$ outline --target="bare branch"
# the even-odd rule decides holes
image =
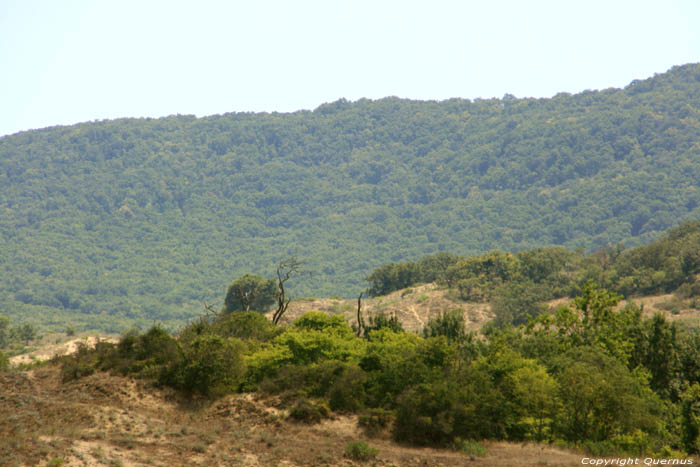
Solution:
[[[292,276],[294,274],[308,274],[301,270],[303,263],[297,260],[296,256],[292,256],[291,258],[280,262],[277,269],[278,285],[278,290],[277,299],[278,305],[273,315],[273,323],[277,325],[286,311],[291,300],[291,298],[286,296],[285,284]]]
[[[205,311],[215,317],[216,316],[219,314],[214,307],[214,305],[210,304],[209,304],[205,301],[204,300],[203,304]]]
[[[358,298],[357,313],[357,329],[356,333],[357,337],[360,337],[363,329],[364,329],[364,321],[361,314],[361,300],[364,292],[365,291],[361,292]]]

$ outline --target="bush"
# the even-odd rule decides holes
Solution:
[[[406,288],[420,282],[422,277],[420,267],[416,262],[407,262],[405,263],[393,263],[381,266],[373,271],[367,278],[370,283],[369,296],[376,296],[385,295],[394,291]]]
[[[345,456],[353,460],[362,462],[371,460],[375,459],[379,452],[379,450],[370,446],[364,441],[355,441],[347,443],[345,450]]]
[[[305,398],[300,398],[297,402],[289,411],[289,418],[298,422],[312,424],[318,423],[323,419],[329,417],[330,411],[326,405],[321,403],[315,403]]]
[[[280,367],[274,374],[266,376],[261,382],[258,389],[263,392],[269,394],[278,394],[288,392],[301,393],[307,395],[311,392],[309,389],[311,377],[310,374],[310,368],[307,366],[290,364]]]
[[[462,308],[444,311],[437,317],[430,319],[423,330],[423,334],[426,338],[430,337],[445,336],[449,342],[460,342],[466,339],[465,322]]]
[[[133,330],[126,333],[115,347],[110,344],[96,346],[95,352],[98,356],[99,368],[103,370],[112,370],[124,375],[133,374],[144,377],[158,379],[163,377],[163,373],[180,364],[183,358],[183,353],[180,344],[165,330],[158,326],[153,326],[144,335],[139,335],[138,331]]]
[[[456,387],[439,383],[433,384],[423,384],[408,390],[398,399],[398,404],[394,434],[395,440],[418,445],[448,446],[454,437],[455,419],[462,411],[459,406],[460,394]]]
[[[282,366],[274,375],[266,377],[259,385],[260,390],[271,394],[300,395],[328,399],[332,411],[354,412],[363,407],[365,398],[364,384],[366,380],[366,374],[354,364],[332,360],[310,365],[290,365]]]
[[[367,379],[366,374],[358,367],[348,365],[343,367],[342,371],[336,378],[329,392],[329,401],[330,407],[333,411],[350,412],[355,412],[363,407],[366,397],[364,386]]]
[[[245,373],[245,367],[243,356],[245,349],[245,344],[239,340],[230,338],[226,339],[218,336],[207,335],[196,338],[185,350],[184,360],[179,366],[163,374],[161,378],[162,383],[193,393],[198,393],[214,398],[236,390]]]
[[[62,358],[61,376],[63,382],[66,382],[84,377],[94,373],[96,364],[93,353],[90,350],[83,342],[78,342],[76,351],[71,355]]]
[[[10,364],[8,357],[1,351],[0,352],[0,371],[2,371],[8,369]]]
[[[374,408],[360,415],[358,419],[358,424],[368,436],[373,437],[377,435],[387,428],[391,422],[393,416],[392,412],[379,408]]]
[[[471,456],[476,456],[481,457],[486,456],[487,452],[486,448],[478,442],[473,440],[464,440],[458,437],[453,443],[453,450],[461,452]]]
[[[369,315],[368,320],[363,329],[363,336],[369,340],[372,340],[372,333],[381,329],[388,329],[394,332],[404,332],[402,325],[395,312],[388,316],[383,312],[379,312],[375,315]]]
[[[255,312],[239,312],[221,316],[211,324],[211,332],[224,337],[231,337],[243,339],[252,339],[260,341],[266,341],[270,340],[282,332],[281,328],[277,327],[266,317],[263,314]]]
[[[516,326],[521,324],[525,324],[531,319],[536,317],[547,310],[547,306],[543,302],[547,297],[546,292],[543,287],[530,282],[524,282],[520,283],[511,283],[505,284],[497,288],[493,293],[493,299],[491,305],[492,311],[495,316],[494,322],[500,326],[511,324]]]

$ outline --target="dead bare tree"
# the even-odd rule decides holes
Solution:
[[[361,292],[358,298],[357,313],[357,328],[356,333],[357,337],[360,337],[363,329],[365,327],[361,312],[361,300],[364,292],[365,291]]]
[[[285,284],[291,277],[294,274],[311,274],[306,272],[302,271],[303,263],[297,260],[296,256],[292,256],[291,258],[280,262],[277,268],[278,285],[277,302],[278,304],[277,308],[273,314],[273,322],[276,326],[285,313],[292,298],[286,295]]]
[[[212,304],[208,304],[205,300],[203,304],[205,311],[213,317],[217,317],[219,315],[219,311],[216,310]]]

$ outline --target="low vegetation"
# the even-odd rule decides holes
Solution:
[[[677,310],[681,305],[696,306],[700,295],[700,283],[696,277],[700,272],[700,221],[685,223],[669,231],[659,239],[646,245],[628,249],[621,246],[610,247],[587,255],[581,250],[574,251],[559,247],[542,248],[522,251],[513,254],[496,251],[477,256],[461,257],[445,253],[428,256],[416,262],[392,263],[379,267],[368,276],[371,296],[383,295],[423,282],[435,282],[449,288],[464,301],[490,301],[497,325],[520,325],[545,311],[544,301],[580,294],[586,281],[592,280],[603,287],[627,297],[674,292],[676,299],[667,306]]]
[[[668,451],[694,453],[700,450],[700,417],[694,407],[700,400],[700,332],[680,327],[660,315],[645,319],[634,304],[616,310],[620,296],[588,282],[572,304],[540,315],[523,326],[487,326],[481,336],[460,332],[460,318],[448,312],[428,323],[423,337],[388,326],[377,326],[359,337],[341,316],[309,312],[288,326],[277,327],[259,313],[242,311],[222,314],[210,320],[200,320],[183,329],[177,338],[156,326],[143,334],[129,333],[117,344],[100,343],[93,351],[82,347],[76,354],[61,358],[64,381],[80,378],[96,370],[134,376],[198,397],[215,399],[229,393],[258,392],[279,398],[291,421],[314,424],[335,414],[359,414],[359,423],[369,437],[388,430],[396,441],[418,446],[448,447],[476,456],[485,455],[479,440],[555,442],[599,455],[656,455]],[[358,459],[374,451],[354,443],[346,455]]]
[[[265,290],[267,307],[274,303],[273,282],[249,275],[229,286],[229,304],[187,325],[174,335],[156,324],[147,331],[129,330],[115,343],[99,341],[93,349],[81,344],[74,354],[56,358],[64,384],[80,381],[98,372],[131,377],[176,392],[189,401],[216,401],[227,395],[253,393],[275,399],[286,421],[301,426],[317,424],[341,416],[357,416],[357,424],[367,438],[388,436],[404,445],[451,449],[473,457],[486,455],[484,440],[547,443],[583,450],[591,455],[664,456],[700,453],[700,329],[675,322],[661,314],[647,316],[632,300],[620,307],[623,294],[676,291],[673,300],[680,302],[696,295],[699,260],[700,222],[675,228],[658,242],[626,251],[617,248],[589,256],[559,248],[461,258],[440,253],[413,264],[393,264],[375,271],[373,282],[391,288],[406,269],[436,280],[469,299],[492,299],[497,318],[478,333],[466,331],[463,311],[447,308],[426,323],[422,333],[405,333],[397,316],[375,313],[351,324],[339,313],[307,312],[288,324],[275,323],[258,311],[248,311]],[[378,455],[369,445],[350,443],[345,455],[358,461]],[[573,294],[570,304],[547,309],[541,299]],[[6,343],[20,335],[3,319]],[[279,286],[277,304],[289,303]],[[0,369],[8,364],[0,353]],[[597,285],[596,277],[613,290]]]

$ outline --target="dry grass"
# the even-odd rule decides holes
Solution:
[[[10,358],[11,364],[17,365],[49,360],[56,356],[66,355],[76,352],[78,344],[82,343],[87,346],[93,348],[98,341],[117,342],[117,338],[113,336],[87,336],[78,337],[62,341],[60,337],[55,339],[53,337],[61,335],[55,334],[50,334],[51,338],[47,341],[47,337],[45,336],[36,348],[28,352]]]
[[[380,451],[375,465],[391,466],[528,465],[578,465],[580,456],[546,447],[501,443],[487,444],[487,457],[471,459],[467,455],[446,450],[412,448],[395,444],[386,436],[368,439],[358,425],[356,416],[338,416],[315,425],[297,424],[287,421],[275,398],[262,398],[252,394],[231,395],[214,402],[182,400],[175,392],[149,387],[145,382],[101,373],[63,384],[57,367],[49,365],[27,372],[13,371],[0,374],[0,465],[143,466],[202,465],[291,466],[338,465],[360,465],[343,456],[348,441],[364,440]]]
[[[440,288],[434,283],[415,286],[380,297],[362,299],[362,310],[366,321],[367,316],[381,312],[390,315],[394,312],[401,322],[405,330],[411,332],[422,332],[424,326],[431,319],[437,316],[442,312],[453,309],[461,309],[464,315],[466,325],[469,330],[478,330],[487,322],[493,318],[489,303],[467,303],[453,297],[449,290]],[[350,323],[356,323],[357,299],[320,298],[295,301],[290,302],[289,309],[282,320],[289,323],[308,311],[318,311],[343,314]]]

